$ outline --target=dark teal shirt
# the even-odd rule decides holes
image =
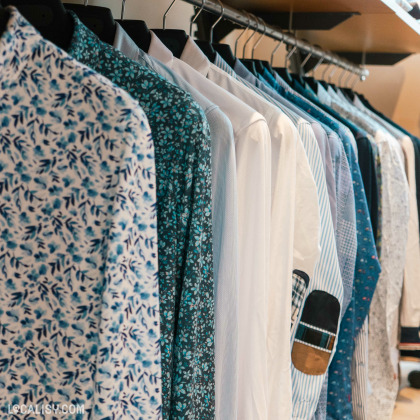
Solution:
[[[74,16],[74,34],[68,52],[76,59],[109,79],[139,101],[149,121],[155,146],[157,200],[159,281],[161,333],[163,413],[163,419],[214,419],[214,298],[211,208],[211,147],[208,123],[201,108],[194,102],[189,94],[139,64],[129,59],[109,45],[103,43]]]

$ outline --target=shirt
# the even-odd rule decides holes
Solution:
[[[9,19],[0,40],[1,61],[0,88],[1,147],[0,152],[0,230],[1,268],[0,295],[1,351],[2,363],[0,406],[5,417],[8,404],[70,403],[84,405],[85,413],[94,419],[105,419],[112,411],[116,417],[161,419],[161,390],[158,269],[154,148],[147,119],[137,102],[103,77],[98,75],[43,38],[14,8],[7,8]]]
[[[319,255],[319,239],[314,228],[319,226],[320,221],[317,190],[298,130],[294,127],[292,121],[269,96],[264,94],[243,81],[233,79],[222,70],[214,69],[212,77],[222,86],[261,112],[266,118],[269,125],[272,142],[272,199],[271,250],[271,286],[269,309],[269,354],[273,356],[269,361],[270,406],[269,419],[278,416],[288,418],[291,414],[286,409],[286,404],[291,401],[286,394],[287,390],[286,372],[290,378],[290,371],[280,365],[281,360],[279,355],[287,351],[282,360],[290,365],[290,349],[282,340],[282,332],[291,329],[287,321],[280,324],[278,320],[282,318],[291,304],[290,300],[292,293],[285,296],[291,285],[290,278],[293,270],[293,278],[298,281],[314,282],[314,271]],[[293,226],[292,216],[296,222],[294,231],[290,229],[290,243],[294,243],[296,251],[293,259],[289,258],[289,271],[280,271],[278,267],[285,264],[280,261],[287,255],[287,244],[283,242],[287,236],[286,224]],[[314,136],[309,125],[300,120],[303,136]],[[293,204],[291,192],[300,203],[286,212],[285,203]],[[300,210],[314,206],[316,211],[305,211],[304,217]],[[294,192],[292,174],[296,174],[296,189]],[[307,171],[307,181],[300,179]]]
[[[238,301],[239,289],[238,266],[238,218],[236,164],[234,134],[231,122],[215,103],[211,102],[190,84],[170,69],[175,68],[173,55],[152,31],[151,33],[150,56],[138,48],[121,26],[117,24],[114,46],[128,57],[153,70],[190,93],[204,111],[210,127],[212,164],[212,213],[215,298],[215,397],[216,418],[236,418],[237,355],[238,339]],[[160,61],[152,56],[157,56]]]
[[[238,411],[238,407],[252,414],[260,402],[266,400],[267,374],[266,349],[266,306],[262,304],[267,298],[266,281],[268,274],[269,219],[270,179],[269,165],[270,159],[270,134],[265,117],[210,80],[187,64],[167,54],[162,54],[162,49],[150,48],[149,53],[156,55],[210,100],[219,106],[228,117],[234,129],[238,194],[238,203],[239,285],[238,352],[233,356],[236,363],[232,363],[226,372],[220,372],[221,375],[231,375],[230,386],[220,393],[220,407],[227,407],[227,418],[242,418]]]
[[[157,184],[157,208],[159,264],[159,292],[161,323],[163,417],[212,418],[214,414],[214,291],[212,251],[211,200],[211,141],[208,124],[202,110],[191,96],[166,80],[123,55],[108,45],[103,43],[72,14],[75,28],[69,51],[73,57],[104,75],[127,91],[140,103],[148,118],[154,141]]]
[[[341,137],[351,171],[356,207],[357,249],[355,266],[354,291],[350,304],[342,320],[342,327],[337,348],[337,352],[331,366],[328,385],[328,413],[339,418],[343,414],[333,414],[335,409],[351,411],[351,384],[350,380],[354,338],[362,326],[369,309],[370,303],[377,283],[380,270],[376,252],[363,184],[352,141],[349,138],[349,132],[343,128],[321,110],[303,98],[295,95],[290,91],[283,92],[297,104],[302,106],[309,113],[323,122],[336,132],[341,133]],[[274,88],[278,86],[274,80],[270,80]],[[357,316],[352,308],[356,305],[358,312]],[[334,367],[336,363],[340,365],[340,370]],[[339,399],[340,404],[334,404]],[[344,406],[342,401],[347,401]]]

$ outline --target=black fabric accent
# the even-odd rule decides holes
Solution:
[[[305,283],[306,287],[308,287],[310,279],[308,275],[304,272],[300,270],[293,270],[293,274],[295,274],[301,278]]]
[[[412,388],[420,389],[420,371],[416,370],[411,372],[410,373],[408,376],[408,380]]]
[[[400,352],[401,356],[406,357],[410,357],[419,358],[420,360],[420,350],[401,350]]]
[[[359,164],[367,200],[368,207],[371,220],[375,243],[377,243],[378,232],[379,206],[379,190],[377,181],[375,161],[375,157],[371,143],[366,137],[363,137],[355,140],[359,151],[358,156]]]
[[[301,319],[300,321],[335,334],[337,331],[340,312],[340,305],[338,300],[330,294],[326,292],[318,290],[315,290],[310,293],[305,302]]]
[[[401,330],[401,337],[400,342],[403,343],[418,343],[420,342],[419,329],[418,327],[402,327]]]
[[[419,221],[420,219],[420,140],[417,138],[413,137],[411,138],[413,143],[415,154],[415,170],[416,186],[416,190],[417,202],[418,206],[417,206]],[[419,234],[420,232],[420,223],[419,225]]]

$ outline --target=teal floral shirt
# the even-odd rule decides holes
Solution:
[[[73,14],[75,27],[72,41],[68,52],[77,60],[105,76],[128,92],[139,102],[148,117],[155,146],[157,195],[160,308],[162,363],[163,419],[214,419],[214,291],[212,249],[211,198],[211,148],[209,127],[202,110],[187,93],[101,41]]]
[[[157,229],[154,147],[147,119],[137,102],[106,79],[81,64],[46,40],[13,8],[8,8],[10,15],[6,29],[0,39],[0,379],[0,402],[1,418],[34,418],[34,414],[9,415],[9,406],[26,404],[26,409],[41,412],[43,407],[74,404],[79,414],[55,414],[54,418],[79,419],[109,419],[111,411],[115,419],[156,419],[161,417],[161,389]]]

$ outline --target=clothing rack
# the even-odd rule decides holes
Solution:
[[[262,19],[259,18],[259,21],[251,19],[244,11],[239,11],[227,5],[223,5],[223,13],[220,2],[213,0],[182,0],[201,9],[219,16],[232,22],[256,31],[274,39],[296,48],[301,51],[312,55],[312,57],[322,59],[322,62],[332,64],[359,76],[361,80],[365,80],[369,75],[369,71],[361,66],[356,65],[348,61],[309,43],[301,40],[288,33],[283,32],[280,28],[269,25],[262,24]]]

